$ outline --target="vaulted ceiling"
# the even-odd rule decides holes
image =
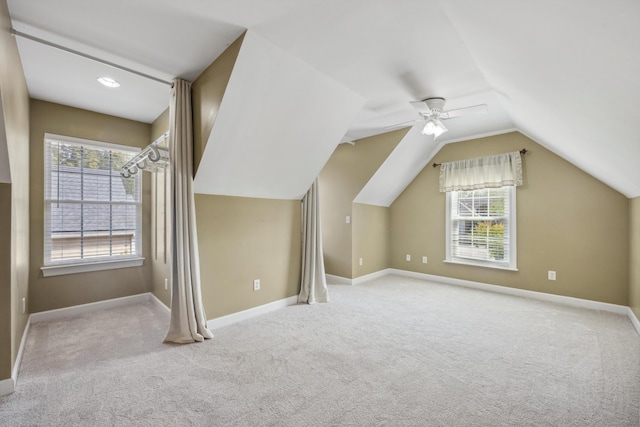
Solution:
[[[300,104],[307,94],[289,94],[296,108],[281,106],[287,117],[275,116],[281,125],[286,123],[298,138],[306,130],[317,132],[310,123],[326,121],[325,146],[314,155],[324,157],[342,140],[353,140],[389,131],[395,125],[418,117],[408,102],[434,96],[447,98],[447,109],[487,103],[489,113],[447,120],[448,131],[437,142],[412,129],[359,198],[368,203],[387,205],[441,146],[459,140],[516,129],[627,196],[640,196],[640,120],[640,2],[633,0],[583,1],[525,1],[491,0],[480,2],[460,0],[280,0],[276,1],[170,0],[7,0],[15,30],[21,34],[17,39],[31,97],[151,123],[168,106],[168,81],[177,76],[192,81],[246,29],[306,67],[319,79],[332,82],[362,100],[353,116],[342,120],[327,113],[331,100],[323,99],[321,106]],[[228,101],[234,114],[211,132],[224,135],[235,132],[229,124],[252,119],[253,109],[239,98]],[[114,68],[32,40],[37,38],[155,77],[157,81]],[[280,157],[312,155],[285,147],[263,154],[275,162]],[[97,85],[96,77],[107,74],[123,84],[116,92]],[[270,197],[268,190],[257,194],[238,186],[236,195]],[[263,133],[262,145],[278,138],[276,130]],[[284,179],[271,178],[271,186],[285,186]],[[300,171],[301,180],[309,181],[309,172]],[[274,197],[288,195],[275,189]],[[212,188],[203,188],[203,192],[217,192]],[[256,96],[270,96],[266,90]]]

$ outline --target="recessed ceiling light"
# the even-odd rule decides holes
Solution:
[[[114,88],[116,88],[120,86],[119,82],[111,78],[107,77],[99,77],[97,80],[103,85],[107,87]]]

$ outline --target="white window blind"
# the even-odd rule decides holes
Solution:
[[[120,168],[140,150],[136,148],[51,135],[45,135],[45,188],[44,265],[77,264],[122,259],[141,257],[141,181],[140,174],[125,179],[120,174]]]
[[[512,269],[516,269],[515,220],[515,187],[504,187],[465,191],[453,191],[447,193],[447,261]]]

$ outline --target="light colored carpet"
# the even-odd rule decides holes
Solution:
[[[161,344],[167,325],[167,316],[151,303],[117,308],[67,319],[31,325],[16,393],[0,399],[0,426],[113,426],[117,425],[298,426],[634,426],[640,425],[640,340],[627,317],[392,276],[355,286],[330,286],[330,304],[297,305],[216,330],[214,340],[184,346]]]

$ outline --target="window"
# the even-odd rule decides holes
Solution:
[[[491,267],[510,269],[516,269],[515,187],[501,187],[467,191],[453,191],[447,193],[447,261]]]
[[[44,275],[66,274],[72,272],[141,265],[141,178],[139,173],[125,179],[120,174],[120,167],[139,152],[136,148],[52,135],[45,135],[45,174]],[[74,271],[54,272],[57,266],[94,264],[96,267],[83,267]],[[135,263],[112,263],[116,261],[126,261],[139,260]]]

